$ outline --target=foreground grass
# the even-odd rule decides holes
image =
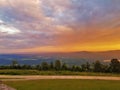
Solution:
[[[17,89],[18,90],[120,90],[120,81],[112,81],[96,80],[38,80],[34,81],[8,81],[4,83],[6,84]]]
[[[45,71],[31,70],[15,70],[11,69],[9,70],[0,70],[0,75],[75,75],[88,76],[120,76],[120,74],[104,73],[100,73],[86,72],[79,72],[65,71]]]

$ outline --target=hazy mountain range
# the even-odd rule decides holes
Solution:
[[[110,59],[115,58],[120,59],[120,50],[115,50],[113,51],[96,52],[91,52],[83,51],[79,52],[63,53],[41,53],[37,54],[39,53],[35,54],[0,54],[0,65],[7,65],[11,64],[12,59],[13,60],[17,60],[20,64],[29,64],[31,65],[38,64],[44,61],[48,62],[52,62],[58,59],[62,60],[61,61],[71,65],[72,64],[77,64],[77,65],[87,62],[87,61],[92,63],[93,62],[97,60],[100,60],[101,62],[105,62],[105,60],[112,60]]]

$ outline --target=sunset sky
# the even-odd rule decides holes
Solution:
[[[120,50],[120,0],[0,0],[0,53],[28,53],[49,52],[64,52],[85,51],[101,51],[116,50]]]

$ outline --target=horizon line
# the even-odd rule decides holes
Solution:
[[[120,50],[109,50],[97,51],[88,51],[84,50],[86,51],[77,51],[65,52],[27,52],[23,53],[25,52],[21,52],[9,53],[0,53],[1,54],[44,54],[47,53],[45,54],[50,53],[76,53],[83,52],[94,53],[107,52],[120,51]]]

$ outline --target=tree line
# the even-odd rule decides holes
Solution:
[[[54,62],[49,63],[45,62],[40,63],[42,64],[36,65],[20,65],[17,60],[13,60],[11,65],[5,66],[0,66],[0,69],[26,69],[31,70],[31,69],[43,71],[51,71],[49,70],[56,71],[69,71],[84,72],[96,72],[111,73],[120,73],[120,63],[118,59],[112,59],[110,63],[109,62],[109,66],[108,64],[103,64],[99,61],[95,61],[95,62],[91,64],[88,62],[86,62],[86,63],[79,66],[77,65],[70,66],[65,63],[63,63],[59,60],[57,60]]]

